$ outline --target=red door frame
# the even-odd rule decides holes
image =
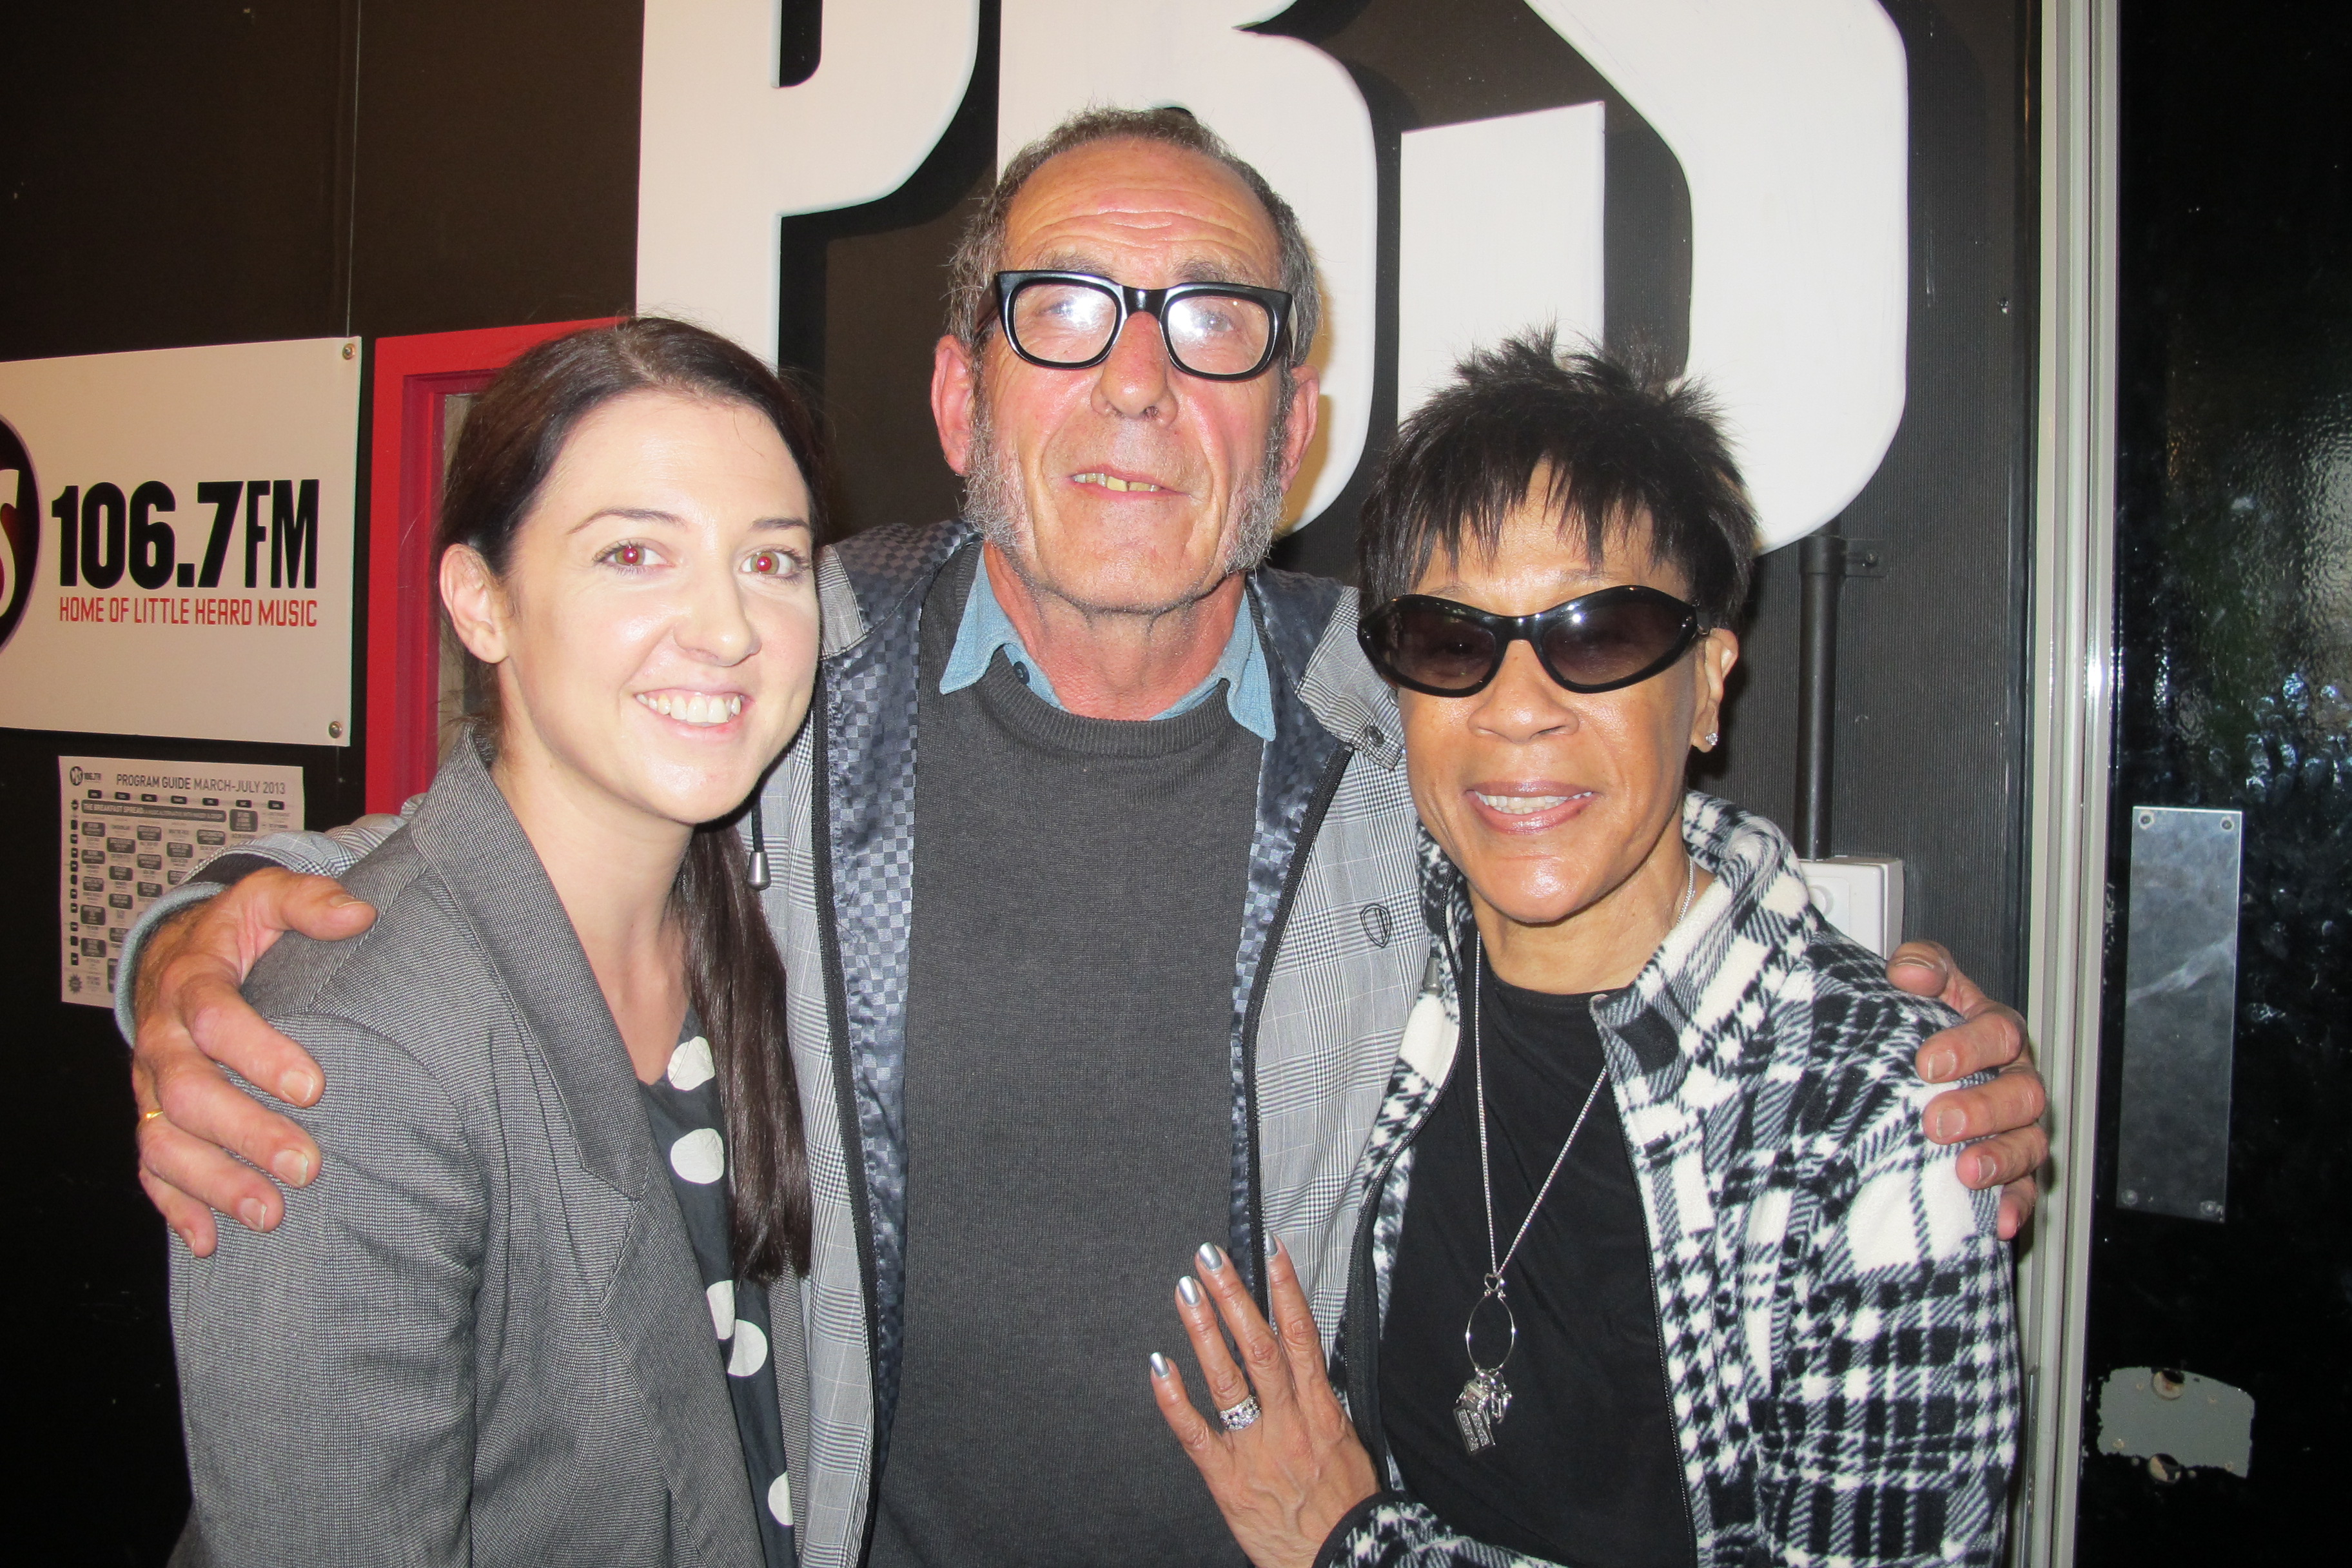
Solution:
[[[438,508],[444,396],[477,391],[514,357],[543,341],[616,319],[603,319],[383,338],[374,341],[366,679],[365,799],[368,811],[397,811],[406,797],[428,788],[438,763],[439,634],[437,566],[431,551]]]

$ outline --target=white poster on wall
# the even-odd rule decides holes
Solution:
[[[1840,514],[1875,473],[1903,417],[1910,286],[1908,66],[1901,34],[1879,0],[1528,0],[1528,7],[1615,89],[1674,155],[1687,191],[1691,224],[1687,369],[1713,393],[1742,465],[1768,549],[1797,540]],[[1600,334],[1603,260],[1613,243],[1601,198],[1606,132],[1600,104],[1405,131],[1395,197],[1381,195],[1376,141],[1359,84],[1340,61],[1300,39],[1253,30],[1289,8],[1286,0],[1005,0],[997,9],[996,124],[1001,158],[1087,105],[1184,105],[1218,131],[1293,204],[1318,256],[1325,298],[1321,428],[1285,515],[1311,521],[1339,496],[1384,431],[1369,430],[1377,363],[1392,353],[1405,414],[1462,353],[1524,326],[1555,323],[1570,336]],[[889,194],[920,167],[968,91],[985,20],[979,0],[884,0],[824,7],[816,72],[789,86],[777,82],[776,6],[758,0],[647,0],[644,40],[636,298],[642,308],[687,312],[771,356],[779,346],[779,218],[859,205]],[[1397,203],[1394,326],[1380,324],[1379,205]],[[1483,26],[1433,5],[1430,29]]]
[[[356,340],[321,339],[0,363],[0,727],[321,745],[349,744],[351,727],[355,487],[361,365]]]
[[[64,1002],[110,1007],[124,936],[148,906],[216,855],[268,833],[302,827],[303,784],[299,767],[68,756],[59,758],[60,995]]]

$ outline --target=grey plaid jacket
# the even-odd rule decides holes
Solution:
[[[973,530],[955,522],[870,530],[826,553],[819,566],[825,647],[809,725],[764,784],[760,797],[773,869],[764,905],[787,967],[789,1030],[803,1103],[815,1212],[812,1268],[801,1289],[804,1339],[774,1346],[802,1561],[814,1568],[845,1568],[863,1560],[897,1387],[905,1210],[902,1075],[913,847],[919,625],[925,594],[956,552],[977,545]],[[1231,1043],[1233,1086],[1231,1255],[1254,1275],[1276,1236],[1297,1260],[1322,1324],[1339,1322],[1361,1184],[1356,1173],[1432,949],[1422,904],[1417,822],[1404,776],[1394,701],[1356,647],[1354,595],[1328,581],[1267,570],[1252,574],[1247,601],[1268,660],[1277,731],[1263,752],[1245,907],[1237,912]],[[283,836],[247,847],[293,868],[340,876],[394,824],[382,817],[352,833]],[[133,933],[137,939],[179,902],[167,900]],[[135,973],[136,940],[122,967]]]
[[[328,1153],[316,1184],[289,1195],[283,1225],[267,1236],[226,1224],[209,1259],[171,1242],[173,1320],[193,1495],[175,1568],[308,1568],[394,1563],[417,1567],[764,1568],[761,1536],[710,1307],[623,1045],[551,883],[478,755],[457,747],[409,827],[349,872],[348,886],[381,911],[364,937],[329,944],[289,933],[260,959],[246,988],[252,1005],[318,1058],[328,1087],[316,1107],[293,1112]],[[787,1292],[771,1317],[777,1342],[796,1339]]]
[[[1650,1233],[1662,1364],[1680,1441],[1689,1518],[1700,1568],[1767,1563],[1994,1563],[1999,1558],[2021,1405],[2008,1251],[1996,1235],[1997,1194],[1966,1190],[1954,1170],[1958,1151],[1925,1142],[1919,1111],[1933,1092],[1912,1067],[1918,1043],[1955,1020],[1946,1008],[1892,987],[1878,959],[1827,927],[1811,907],[1790,843],[1770,823],[1696,792],[1686,798],[1682,828],[1693,856],[1717,878],[1626,992],[1594,1011]],[[1528,1560],[1457,1534],[1408,1496],[1379,1426],[1377,1349],[1410,1186],[1413,1139],[1447,1079],[1459,1037],[1457,990],[1469,962],[1470,913],[1459,874],[1424,840],[1425,917],[1439,939],[1359,1176],[1375,1199],[1361,1205],[1348,1316],[1334,1363],[1361,1437],[1384,1466],[1391,1490],[1363,1504],[1328,1540],[1319,1563],[1354,1567],[1523,1564]]]

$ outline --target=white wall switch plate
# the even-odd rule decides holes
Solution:
[[[1898,858],[1846,856],[1799,862],[1815,908],[1832,926],[1885,959],[1902,941],[1903,904],[1903,863]]]

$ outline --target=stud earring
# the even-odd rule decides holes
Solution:
[[[1717,748],[1719,738],[1719,731],[1711,731],[1704,741],[1702,749],[1710,752]]]

